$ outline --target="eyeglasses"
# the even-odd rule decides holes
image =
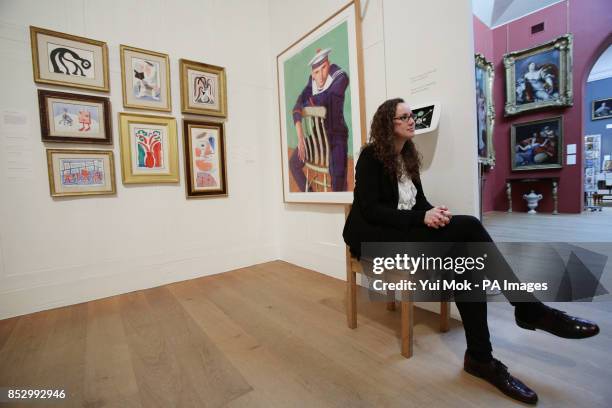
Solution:
[[[395,117],[392,119],[396,120],[400,120],[403,122],[407,122],[411,119],[414,119],[414,114],[412,113],[408,114],[405,114],[398,117]]]

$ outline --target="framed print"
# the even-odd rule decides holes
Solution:
[[[511,131],[511,147],[512,171],[562,168],[562,153],[563,139],[562,116],[547,119],[516,124],[512,124]]]
[[[121,144],[122,180],[124,184],[161,183],[175,183],[179,181],[178,166],[178,146],[176,120],[172,117],[144,115],[124,113],[119,113],[119,121]]]
[[[610,118],[612,117],[612,98],[605,98],[607,99],[595,100],[592,103],[592,114],[591,116],[592,120],[596,120]]]
[[[525,50],[512,52],[504,55],[504,63],[506,75],[506,97],[505,112],[507,116],[542,108],[560,106],[571,106],[573,102],[572,81],[572,44],[573,38],[571,34],[566,34],[550,42]]]
[[[439,122],[441,107],[440,102],[430,102],[432,103],[416,104],[410,107],[415,121],[415,130],[414,134],[417,135],[431,132],[437,129]]]
[[[495,163],[495,152],[493,142],[494,116],[495,117],[493,97],[493,89],[494,73],[493,64],[487,61],[482,54],[475,54],[475,61],[476,96],[477,118],[477,138],[478,158],[479,162],[487,166],[493,167]]]
[[[361,28],[354,2],[351,2],[291,45],[277,56],[278,91],[284,202],[337,203],[351,203],[353,198],[355,164],[366,134],[363,96],[363,82]]]
[[[34,81],[40,83],[109,92],[108,49],[105,42],[90,39],[30,26],[30,32],[33,63]]]
[[[76,196],[93,195],[116,194],[114,170],[113,151],[103,150],[47,149],[48,172],[51,196],[55,197],[64,196]]]
[[[123,106],[127,108],[154,110],[168,112],[172,110],[171,104],[169,56],[166,54],[150,51],[124,45],[120,45],[121,72],[122,80]]]
[[[188,197],[200,197],[227,196],[226,161],[224,127],[223,123],[183,120],[186,188]]]
[[[62,142],[85,143],[112,144],[111,110],[109,98],[104,97],[51,91],[39,89],[38,94],[42,142]]]
[[[179,61],[180,70],[181,92],[181,107],[183,113],[189,113],[220,117],[227,117],[227,112],[226,81],[225,68],[213,65],[181,59]]]

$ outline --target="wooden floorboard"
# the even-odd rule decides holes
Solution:
[[[414,357],[408,360],[400,356],[400,312],[387,310],[384,302],[371,302],[365,288],[358,288],[358,326],[353,331],[347,327],[345,311],[345,282],[281,261],[276,261],[228,272],[71,306],[0,321],[0,386],[36,387],[61,385],[72,396],[63,406],[88,407],[304,407],[513,407],[518,405],[482,380],[469,376],[462,369],[465,340],[461,323],[453,319],[449,333],[440,333],[438,315],[416,308],[414,315]],[[495,356],[507,364],[512,372],[539,392],[541,407],[612,406],[612,303],[577,303],[556,305],[561,309],[598,321],[603,332],[594,338],[576,341],[560,339],[545,333],[522,330],[514,324],[512,307],[506,303],[489,303],[489,322]],[[489,230],[496,237],[510,232],[510,223],[533,223],[534,218],[495,216],[486,216]],[[571,233],[560,221],[556,231]],[[593,222],[587,223],[596,229],[604,217]],[[536,238],[537,227],[526,235]]]

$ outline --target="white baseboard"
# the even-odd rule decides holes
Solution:
[[[49,309],[76,304],[130,292],[159,286],[171,283],[224,272],[252,265],[279,259],[278,244],[268,244],[262,246],[234,247],[223,253],[216,253],[214,257],[201,253],[196,257],[154,263],[142,261],[139,265],[130,264],[128,268],[111,264],[107,265],[106,272],[77,279],[52,283],[47,282],[35,286],[16,288],[0,293],[0,319],[8,318]],[[55,269],[56,276],[73,276],[72,267],[62,275],[61,269]],[[84,267],[83,272],[88,269]]]

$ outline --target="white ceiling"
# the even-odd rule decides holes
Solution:
[[[603,79],[607,78],[612,77],[612,46],[609,46],[606,51],[604,51],[598,59],[591,70],[587,82]]]
[[[490,28],[494,28],[501,25],[517,19],[529,14],[565,0],[472,0],[472,8],[475,15]]]

